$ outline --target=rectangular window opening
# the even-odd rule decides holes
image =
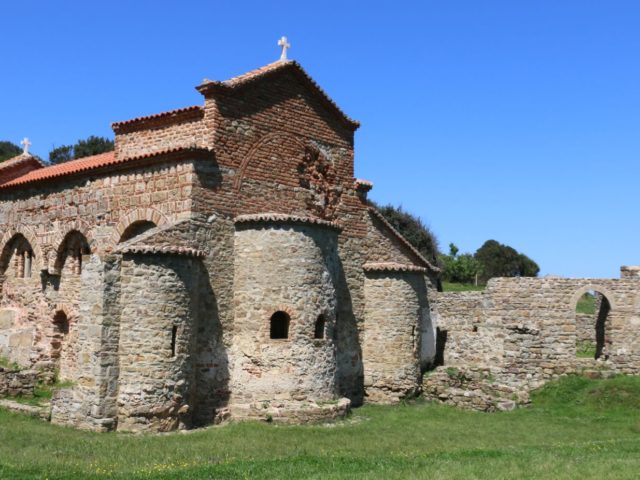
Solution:
[[[171,356],[175,358],[176,350],[176,344],[177,330],[177,326],[173,325],[175,326],[172,326],[171,345]]]

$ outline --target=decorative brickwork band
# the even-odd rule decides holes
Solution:
[[[240,215],[233,220],[236,224],[259,223],[289,223],[308,224],[322,226],[338,230],[341,230],[341,226],[336,222],[327,221],[317,218],[274,213],[260,213],[262,214]]]

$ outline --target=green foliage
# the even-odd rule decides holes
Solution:
[[[594,342],[588,341],[584,341],[576,343],[576,358],[589,358],[594,359],[596,354],[596,346]]]
[[[494,277],[534,277],[538,275],[539,271],[539,267],[535,262],[525,255],[518,252],[510,246],[504,245],[494,240],[488,240],[475,252],[475,259],[479,262],[481,273],[481,280],[485,282]]]
[[[184,434],[146,435],[102,434],[63,428],[32,418],[0,410],[0,478],[5,479],[208,479],[260,478],[384,479],[393,480],[411,478],[465,479],[480,478],[511,479],[636,479],[640,468],[640,377],[624,377],[602,380],[567,377],[534,393],[532,407],[495,414],[470,412],[424,402],[409,402],[396,406],[367,406],[356,409],[350,418],[328,425],[287,426],[263,423],[234,423]]]
[[[586,292],[578,301],[576,307],[576,313],[585,314],[590,314],[595,315],[596,311],[596,299],[595,295],[591,294],[592,293]]]
[[[0,162],[7,160],[21,154],[23,150],[17,145],[11,142],[7,141],[0,141]]]
[[[11,362],[8,358],[1,356],[0,357],[0,367],[2,367],[6,369],[15,370],[19,370],[22,368],[15,362]]]
[[[76,159],[111,151],[114,149],[114,141],[103,137],[91,136],[84,140],[79,140],[75,145],[64,145],[53,149],[49,154],[49,163],[53,164],[57,164]]]
[[[451,243],[449,255],[440,255],[440,263],[442,266],[442,276],[444,281],[456,283],[467,284],[474,282],[476,276],[480,270],[480,265],[472,255],[467,253],[458,255],[459,249],[455,244]]]
[[[424,224],[420,218],[404,210],[401,206],[395,207],[391,205],[381,206],[370,200],[370,204],[376,208],[392,226],[424,256],[428,260],[436,262],[439,252],[437,239],[434,233]]]
[[[66,162],[74,159],[74,151],[73,146],[66,146],[65,145],[55,148],[49,152],[49,164],[58,164]]]

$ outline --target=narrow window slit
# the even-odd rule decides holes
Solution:
[[[317,318],[315,323],[314,336],[315,339],[323,339],[325,336],[325,325],[326,323],[324,315],[320,314]]]
[[[175,326],[172,326],[171,343],[171,356],[175,358],[176,352],[176,346],[177,330],[177,326],[173,325]]]

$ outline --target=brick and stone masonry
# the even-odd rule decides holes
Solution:
[[[115,151],[48,167],[27,154],[0,165],[0,282],[0,356],[69,381],[73,386],[57,391],[52,401],[52,422],[96,430],[168,431],[216,423],[229,418],[300,422],[336,418],[363,402],[393,402],[419,391],[422,371],[436,352],[431,313],[437,270],[366,204],[371,183],[354,178],[354,133],[359,124],[345,115],[297,62],[280,61],[224,82],[207,81],[198,87],[204,104],[114,123]]]

